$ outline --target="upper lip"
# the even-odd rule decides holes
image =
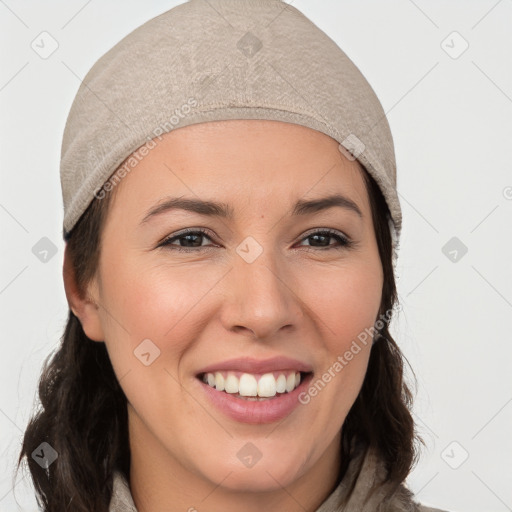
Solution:
[[[242,371],[248,373],[264,373],[282,370],[294,370],[304,372],[312,372],[312,366],[296,359],[282,356],[272,358],[263,360],[247,357],[242,357],[211,364],[198,371],[198,374],[209,373],[226,370]]]

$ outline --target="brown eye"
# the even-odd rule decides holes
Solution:
[[[191,229],[167,238],[160,243],[158,247],[165,247],[174,250],[186,252],[198,251],[202,248],[206,248],[210,249],[214,246],[201,243],[206,239],[212,241],[212,239],[205,230],[199,229]],[[355,244],[339,232],[331,230],[320,230],[310,233],[301,240],[310,240],[308,247],[313,248],[317,248],[321,250],[334,249],[338,249],[349,248]],[[332,239],[336,240],[339,244],[332,244],[328,242]]]
[[[336,231],[328,230],[324,230],[311,233],[302,239],[305,240],[310,240],[309,247],[317,247],[321,249],[334,249],[347,248],[351,246],[352,242],[347,238]],[[338,241],[338,245],[329,244],[329,239],[334,239]]]
[[[205,246],[201,243],[206,238],[211,240],[206,231],[198,229],[194,230],[189,230],[165,239],[164,241],[160,243],[158,247],[167,247],[173,250],[183,251],[187,252],[196,250],[202,247],[211,247],[209,246]],[[179,244],[174,244],[175,240],[179,242]]]

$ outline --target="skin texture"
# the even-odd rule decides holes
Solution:
[[[105,343],[117,377],[128,399],[131,463],[130,484],[138,512],[209,511],[314,511],[332,491],[338,474],[340,428],[363,383],[372,340],[306,405],[301,405],[282,421],[263,425],[242,424],[227,417],[207,401],[196,375],[202,366],[244,355],[262,359],[284,354],[311,364],[318,379],[378,317],[383,278],[368,198],[359,163],[343,156],[333,138],[303,126],[268,120],[238,120],[205,123],[179,128],[165,135],[119,184],[105,224],[98,271],[87,290],[87,299],[80,299],[71,276],[65,282],[67,296],[89,339]],[[168,211],[140,224],[146,212],[169,195],[224,202],[235,212],[232,220],[206,216],[181,210]],[[300,217],[289,216],[293,206],[298,199],[316,199],[337,192],[357,203],[363,218],[348,209],[336,207]],[[156,248],[160,242],[185,228],[206,228],[210,234],[198,239],[201,246],[182,253],[171,247],[187,247],[187,239],[175,239],[172,246]],[[149,339],[160,349],[160,356],[146,367],[133,353],[144,339]],[[250,265],[235,250],[250,235],[264,250]],[[250,441],[263,453],[261,459],[249,469],[238,459],[237,452]],[[312,241],[311,230],[336,229],[356,244],[346,249],[331,235]]]

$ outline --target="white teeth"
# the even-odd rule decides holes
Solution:
[[[276,381],[272,373],[267,373],[262,376],[258,382],[258,396],[263,397],[268,397],[275,396],[277,391],[277,386]],[[284,377],[281,373],[280,377]]]
[[[276,391],[280,393],[284,393],[286,390],[286,381],[287,383],[286,377],[284,374],[280,374],[277,380],[276,381]]]
[[[267,373],[261,376],[258,380],[254,375],[247,373],[243,373],[238,380],[233,372],[227,372],[226,378],[221,372],[207,373],[203,375],[203,381],[219,391],[224,391],[230,394],[238,394],[244,397],[262,397],[266,398],[275,396],[278,393],[291,392],[300,384],[301,378],[300,372],[291,371],[279,374],[276,380],[273,373]]]
[[[239,391],[239,382],[235,375],[228,373],[228,375],[225,381],[225,392],[230,393],[238,393]]]
[[[239,382],[239,394],[243,396],[257,396],[258,392],[258,383],[255,377],[252,375],[245,373],[241,375]]]
[[[295,379],[296,381],[295,375],[296,374],[292,373],[288,375],[286,382],[286,391],[289,392],[293,390],[295,386]]]
[[[224,389],[224,379],[223,375],[219,372],[216,372],[215,375],[215,388],[220,391],[223,391]]]

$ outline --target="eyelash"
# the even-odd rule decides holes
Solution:
[[[197,247],[183,247],[171,245],[171,242],[175,241],[192,234],[195,235],[201,235],[206,237],[213,241],[206,230],[192,228],[171,237],[165,239],[156,247],[168,247],[172,250],[176,250],[180,252],[194,252],[203,248],[203,246]],[[354,246],[355,242],[340,234],[336,231],[328,229],[311,232],[300,241],[305,240],[316,235],[322,235],[337,239],[337,241],[342,245],[330,247],[319,247],[318,250],[343,249],[347,249]],[[310,247],[311,249],[315,249],[315,247]]]

